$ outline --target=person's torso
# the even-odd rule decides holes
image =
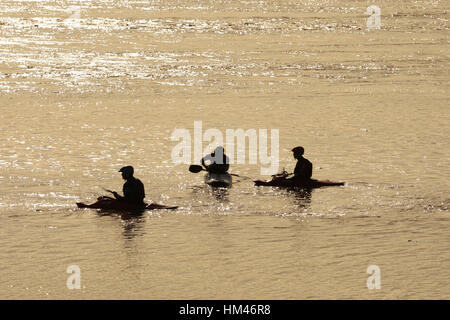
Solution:
[[[211,154],[209,154],[203,158],[205,162],[206,161],[210,161],[210,165],[216,165],[229,164],[229,157],[225,154],[223,154],[223,157],[217,157]]]
[[[123,189],[124,196],[126,201],[130,202],[134,202],[138,203],[142,202],[145,197],[145,192],[143,184],[139,179],[134,178],[125,182]]]
[[[307,159],[302,157],[302,158],[298,160],[294,171],[294,175],[299,177],[306,178],[311,178],[312,174],[312,163],[308,160]]]
[[[217,159],[217,157],[210,154],[211,155],[207,155],[204,159],[204,161],[210,161],[210,163],[208,166],[207,171],[211,173],[225,173],[228,171],[229,167],[229,157],[224,154],[222,158]]]

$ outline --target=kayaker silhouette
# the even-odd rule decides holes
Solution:
[[[289,179],[296,180],[310,180],[312,176],[313,165],[310,161],[303,157],[304,152],[304,148],[300,146],[299,146],[292,149],[293,155],[296,160],[297,158],[297,163],[295,168],[294,171],[294,177],[293,177]]]
[[[224,148],[221,146],[219,146],[210,154],[202,158],[201,163],[206,170],[211,173],[219,173],[219,174],[228,172],[229,166],[229,158],[224,152]]]
[[[273,179],[275,179],[279,181],[283,180],[289,183],[297,183],[297,182],[301,183],[310,181],[312,176],[312,172],[313,166],[310,161],[303,157],[304,151],[304,147],[299,146],[292,149],[293,155],[296,160],[297,158],[297,163],[293,173],[288,173],[284,170],[279,174],[272,175]],[[292,177],[288,178],[289,175],[293,175]]]
[[[272,175],[272,180],[268,181],[254,180],[255,186],[275,186],[280,187],[295,188],[310,189],[323,187],[328,186],[341,186],[345,185],[345,182],[338,182],[327,180],[321,180],[311,179],[312,175],[313,167],[312,163],[310,161],[303,157],[304,151],[304,147],[299,146],[292,149],[293,155],[296,160],[297,158],[297,163],[293,173],[287,173],[283,168],[283,172],[278,174]],[[291,174],[293,177],[288,178]]]
[[[124,196],[119,195],[117,192],[106,189],[103,190],[113,194],[115,198],[107,196],[100,196],[95,203],[89,204],[78,202],[76,204],[78,208],[89,208],[94,209],[127,211],[135,214],[145,210],[162,209],[177,209],[177,206],[168,206],[155,203],[147,204],[144,202],[145,192],[143,183],[138,179],[134,177],[134,170],[132,166],[122,167],[118,172],[122,172],[122,177],[126,181],[123,186],[123,192]]]
[[[111,192],[117,200],[140,205],[144,203],[145,191],[143,183],[138,179],[134,177],[134,168],[131,166],[125,166],[120,169],[119,172],[122,172],[122,178],[126,181],[123,186],[123,192],[124,196],[119,195],[117,192],[113,191]]]

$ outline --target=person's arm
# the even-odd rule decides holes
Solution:
[[[126,201],[127,199],[127,194],[129,187],[129,186],[126,181],[123,186],[123,195],[125,196],[122,196],[118,194],[116,193],[118,192],[113,193],[117,200],[122,201]]]
[[[207,170],[209,169],[207,168],[211,165],[207,165],[205,161],[210,160],[210,156],[208,155],[206,156],[201,159],[201,163],[203,167]]]
[[[297,177],[301,175],[301,169],[299,161],[298,160],[296,165],[293,174],[294,172],[294,177]]]
[[[117,200],[122,201],[124,200],[124,197],[118,194],[117,192],[113,191],[112,193]]]
[[[139,179],[139,197],[143,202],[145,198],[145,190],[144,185]]]
[[[124,191],[123,189],[124,199],[125,201],[130,203],[135,202],[136,197],[137,199],[138,189],[136,183],[134,183],[127,181],[124,185]]]
[[[308,161],[305,172],[306,173],[306,177],[309,179],[311,179],[313,170],[313,166],[311,162]]]

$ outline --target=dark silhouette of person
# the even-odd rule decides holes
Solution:
[[[119,195],[118,193],[114,191],[112,192],[114,196],[117,200],[140,205],[144,203],[145,191],[143,183],[138,179],[133,176],[134,170],[132,166],[122,167],[118,172],[122,172],[122,178],[126,181],[123,186],[123,192],[124,196]]]
[[[229,158],[224,152],[224,148],[220,146],[219,146],[210,154],[202,158],[201,162],[203,166],[208,172],[213,173],[225,173],[228,171],[229,167]],[[209,164],[206,163],[209,162]]]
[[[294,170],[294,177],[290,179],[301,180],[310,180],[312,176],[313,166],[311,162],[305,158],[303,156],[304,152],[304,148],[300,146],[299,146],[292,149],[293,155],[296,160],[297,158],[297,163]]]

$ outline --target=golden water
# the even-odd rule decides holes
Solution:
[[[449,1],[369,1],[322,0],[312,1],[188,1],[101,0],[83,1],[26,1],[0,0],[0,299],[198,299],[345,299],[450,298],[449,133]],[[176,127],[192,130],[195,120],[202,121],[204,129],[280,129],[280,166],[291,171],[295,164],[288,149],[302,144],[314,166],[314,177],[348,182],[345,187],[316,189],[309,195],[266,188],[255,188],[249,180],[242,180],[225,192],[213,191],[203,185],[203,175],[189,173],[186,165],[175,165],[170,158],[175,142],[169,138]],[[123,182],[117,170],[128,163],[135,167],[137,177],[145,183],[148,200],[182,207],[177,211],[146,212],[142,217],[129,218],[76,209],[75,201],[93,202],[107,187],[119,191]],[[381,8],[381,30],[367,31],[365,9],[374,3]],[[381,271],[381,290],[369,290],[366,285],[368,265],[378,265]],[[81,269],[81,290],[67,290],[67,266],[76,265]],[[233,165],[231,172],[260,179],[259,165]],[[80,20],[66,19],[76,14],[79,6]]]

